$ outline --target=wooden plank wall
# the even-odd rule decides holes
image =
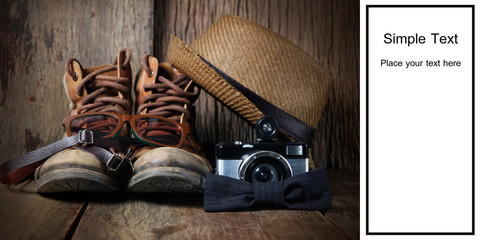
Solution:
[[[146,52],[165,60],[169,34],[174,34],[189,44],[219,17],[228,14],[235,14],[257,22],[288,38],[318,61],[329,71],[334,79],[334,88],[319,125],[313,146],[314,159],[318,166],[357,170],[359,165],[359,8],[359,1],[323,1],[307,0],[293,1],[273,0],[251,1],[236,0],[180,1],[169,0],[145,1],[56,1],[43,0],[39,1],[0,1],[0,30],[2,34],[0,50],[0,65],[4,67],[0,73],[0,121],[4,137],[0,138],[1,162],[50,143],[61,138],[63,132],[60,122],[68,113],[68,106],[61,81],[64,71],[64,61],[69,57],[76,57],[86,66],[110,63],[119,49],[127,46],[132,48],[133,56],[132,62],[134,73],[138,71],[141,57]],[[221,141],[253,141],[255,133],[251,126],[203,91],[197,103],[197,136],[203,144],[212,145]]]
[[[131,48],[133,53],[132,66],[134,73],[140,69],[140,60],[144,53],[153,53],[153,1],[147,0],[110,1],[106,0],[65,1],[43,0],[13,1],[0,1],[0,30],[1,34],[0,61],[2,68],[0,72],[0,122],[3,136],[0,140],[0,147],[2,151],[1,162],[61,139],[63,132],[61,125],[62,119],[70,113],[62,81],[65,69],[65,60],[70,57],[76,57],[84,67],[96,65],[111,64],[121,49],[125,47]]]
[[[359,6],[359,2],[352,0],[331,1],[327,0],[301,0],[297,1],[275,0],[246,1],[242,0],[208,0],[204,1],[182,0],[157,0],[155,6],[155,36],[154,48],[155,56],[165,60],[168,43],[170,34],[174,34],[188,44],[192,43],[201,33],[217,19],[223,15],[232,14],[240,16],[258,23],[284,36],[298,46],[315,59],[329,71],[334,80],[333,92],[325,109],[315,137],[313,148],[313,157],[317,166],[354,170],[359,170]],[[249,124],[203,91],[197,103],[197,137],[202,143],[211,145],[221,141],[253,141],[255,137],[255,132]]]

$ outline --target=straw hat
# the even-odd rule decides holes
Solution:
[[[229,107],[254,124],[265,115],[273,117],[278,121],[280,129],[285,133],[296,140],[311,143],[332,85],[332,81],[327,72],[313,59],[287,39],[260,25],[236,16],[229,15],[219,19],[212,25],[196,40],[189,46],[176,37],[171,35],[167,56],[168,61]]]

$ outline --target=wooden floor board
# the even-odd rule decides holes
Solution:
[[[268,210],[237,212],[205,213],[203,209],[202,195],[172,195],[160,194],[149,196],[133,196],[125,197],[124,201],[106,204],[99,200],[89,204],[72,239],[111,239],[115,238],[126,239],[155,239],[159,238],[174,239],[232,239],[240,237],[248,239],[350,239],[343,232],[336,227],[318,211]]]
[[[41,195],[33,192],[33,181],[16,186],[0,186],[0,237],[7,239],[62,239],[71,237],[75,239],[155,239],[161,238],[172,239],[231,239],[240,237],[252,239],[359,239],[359,226],[358,173],[346,173],[342,171],[327,171],[333,195],[333,209],[328,210],[325,215],[317,211],[306,211],[261,209],[253,211],[210,213],[203,212],[203,195],[157,194],[134,195],[123,193],[104,193],[100,194],[84,193],[68,193]]]
[[[72,239],[90,239],[94,237],[98,239],[123,238],[132,239],[155,239],[159,238],[176,239],[229,239],[242,236],[248,239],[359,239],[359,204],[357,187],[358,181],[358,174],[351,174],[340,171],[329,171],[329,177],[332,181],[333,202],[334,208],[327,211],[325,215],[317,211],[271,210],[262,210],[239,212],[205,213],[203,209],[203,195],[156,194],[148,195],[97,195],[92,197]],[[348,189],[344,193],[343,189]]]
[[[353,239],[359,239],[360,229],[360,204],[359,199],[360,195],[359,174],[358,172],[332,171],[327,171],[329,182],[332,192],[332,199],[333,209],[326,212],[325,216],[336,226]]]
[[[82,211],[85,203],[82,201],[59,199],[50,198],[40,195],[33,191],[33,182],[28,182],[17,186],[9,185],[10,186],[0,185],[0,237],[4,239],[66,239],[75,227],[77,218]]]

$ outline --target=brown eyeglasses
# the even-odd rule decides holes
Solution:
[[[125,122],[128,122],[132,131],[134,138],[146,144],[156,146],[165,146],[178,147],[182,146],[189,131],[188,125],[184,124],[168,119],[157,116],[149,115],[123,115],[115,113],[100,112],[96,113],[84,113],[67,117],[62,121],[68,136],[76,135],[81,130],[86,129],[90,130],[100,137],[108,138],[111,137],[118,137]]]

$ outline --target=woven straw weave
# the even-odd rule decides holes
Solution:
[[[189,47],[176,37],[171,37],[167,57],[170,62],[190,77],[206,90],[251,122],[255,123],[263,115],[250,101],[234,88],[197,56],[199,55],[228,75],[266,100],[286,112],[301,120],[312,127],[316,128],[330,91],[332,85],[332,81],[327,72],[312,58],[288,40],[264,27],[236,16],[226,16],[219,19],[211,26]]]

